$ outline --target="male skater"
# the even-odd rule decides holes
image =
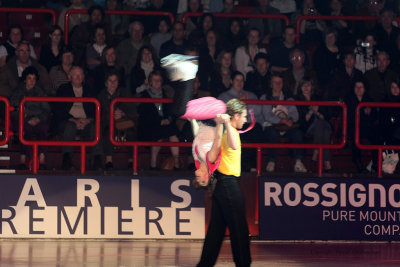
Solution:
[[[200,261],[197,266],[213,266],[216,262],[224,237],[227,225],[229,229],[232,252],[236,266],[250,266],[251,262],[248,225],[246,220],[244,200],[238,184],[238,179],[241,174],[241,143],[239,134],[237,129],[241,129],[246,120],[247,112],[246,104],[237,99],[232,99],[226,103],[228,118],[224,120],[225,129],[221,142],[221,159],[217,170],[214,174],[217,181],[215,187],[212,198],[212,203],[211,218],[206,236]]]

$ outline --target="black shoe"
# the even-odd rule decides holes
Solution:
[[[18,163],[17,169],[20,170],[27,170],[28,169],[26,165],[27,164],[21,163],[19,165]]]
[[[65,153],[63,156],[62,167],[63,170],[70,170],[72,167],[72,162],[71,157],[69,153]]]
[[[105,165],[105,170],[108,171],[112,171],[113,169],[113,163],[111,162],[107,162]]]
[[[94,170],[102,170],[102,160],[100,155],[95,155],[94,158],[92,168]]]

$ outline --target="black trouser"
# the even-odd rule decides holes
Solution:
[[[206,236],[200,261],[197,266],[214,266],[220,250],[227,226],[229,228],[232,252],[236,266],[250,266],[251,262],[249,234],[245,211],[245,206],[243,196],[238,184],[238,178],[234,176],[230,176],[215,172],[217,183],[212,198],[212,203],[211,218]]]

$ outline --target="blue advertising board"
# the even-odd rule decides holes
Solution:
[[[204,192],[192,188],[190,178],[163,176],[154,177],[150,176],[103,176],[99,177],[77,176],[26,175],[2,175],[0,179],[0,238],[152,238],[162,238],[199,239],[204,238],[205,222]]]
[[[259,223],[260,239],[267,240],[354,240],[377,241],[400,241],[400,185],[396,179],[373,179],[319,178],[285,178],[259,177]]]

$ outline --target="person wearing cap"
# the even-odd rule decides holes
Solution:
[[[69,46],[65,46],[61,51],[61,64],[56,66],[52,67],[49,74],[51,82],[51,86],[52,86],[50,95],[55,95],[58,88],[63,84],[65,84],[69,82],[68,74],[73,66],[74,58],[73,52],[71,47]]]

